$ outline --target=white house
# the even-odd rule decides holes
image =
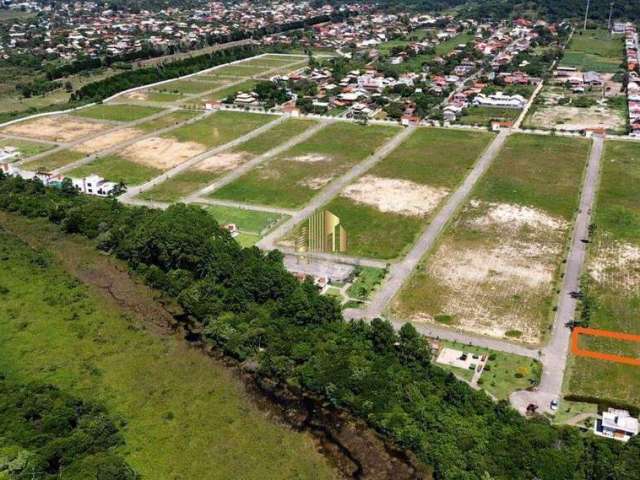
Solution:
[[[638,419],[631,416],[628,411],[611,408],[609,408],[607,412],[603,412],[602,418],[598,418],[594,425],[594,433],[599,436],[616,439],[625,442],[639,433],[639,423]]]
[[[80,192],[93,195],[105,197],[109,195],[118,184],[114,182],[107,181],[103,178],[94,174],[80,179],[69,177],[74,185]]]
[[[491,107],[522,109],[526,104],[526,99],[520,95],[506,95],[501,92],[497,92],[497,93],[490,95],[479,94],[474,98],[472,103],[476,106]]]

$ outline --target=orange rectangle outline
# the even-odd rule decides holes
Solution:
[[[610,338],[623,341],[640,342],[640,335],[637,335],[612,331],[581,327],[575,327],[572,332],[571,339],[571,350],[574,355],[579,356],[635,366],[640,366],[640,358],[611,354],[582,349],[579,346],[579,336],[583,335]]]

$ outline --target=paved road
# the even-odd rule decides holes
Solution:
[[[434,245],[444,228],[469,195],[478,181],[486,171],[501,148],[510,132],[505,130],[498,134],[479,159],[463,183],[448,199],[444,206],[434,218],[405,258],[391,267],[387,280],[374,294],[370,302],[364,310],[354,309],[345,309],[345,315],[349,318],[374,318],[380,316],[384,309],[400,289],[423,257]]]
[[[298,211],[288,220],[274,230],[257,243],[258,247],[265,250],[272,250],[277,248],[276,242],[300,222],[310,215],[316,210],[327,203],[333,198],[346,186],[358,177],[363,174],[385,157],[413,133],[416,127],[407,127],[401,131],[364,161],[357,164],[346,173],[331,183],[326,187],[317,195],[302,209]]]
[[[602,137],[596,136],[593,141],[592,149],[590,154],[572,239],[554,322],[551,339],[542,351],[543,372],[540,385],[534,392],[521,391],[513,393],[510,398],[512,405],[524,414],[528,404],[532,403],[538,405],[538,411],[552,413],[549,407],[552,400],[559,400],[562,392],[562,387],[569,349],[571,330],[565,325],[573,320],[578,301],[570,296],[570,292],[579,291],[580,287],[580,279],[588,246],[583,240],[588,238],[588,229],[591,222],[591,217],[598,186],[601,158],[604,142]]]
[[[194,193],[188,196],[185,200],[189,202],[199,201],[200,197],[206,197],[211,193],[236,180],[260,164],[275,157],[281,153],[300,143],[305,141],[313,136],[333,121],[322,121],[322,122],[308,129],[284,143],[270,150],[233,170],[213,183]]]
[[[202,153],[182,163],[147,182],[141,185],[129,188],[126,193],[119,197],[122,202],[126,203],[135,196],[154,187],[167,180],[185,171],[200,162],[204,160],[243,143],[262,134],[287,119],[288,117],[284,115],[278,116],[272,121],[232,141]]]

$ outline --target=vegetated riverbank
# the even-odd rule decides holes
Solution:
[[[95,249],[95,243],[78,236],[65,235],[55,226],[43,220],[30,220],[0,211],[0,227],[9,231],[38,251],[42,250],[50,252],[69,274],[118,305],[127,314],[138,319],[150,334],[162,336],[178,336],[193,348],[197,348],[216,362],[233,371],[235,377],[241,380],[254,403],[277,423],[281,422],[298,431],[311,433],[317,441],[319,449],[340,472],[340,477],[357,479],[398,479],[431,478],[430,473],[411,453],[399,448],[349,413],[326,404],[321,398],[315,398],[281,383],[268,380],[255,374],[255,365],[250,362],[240,363],[201,339],[201,327],[193,323],[174,300],[147,286],[131,272],[123,262],[101,253]]]

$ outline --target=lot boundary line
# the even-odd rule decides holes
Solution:
[[[614,354],[610,354],[591,350],[583,349],[579,346],[579,340],[581,335],[595,337],[600,337],[613,339],[623,341],[640,343],[640,335],[631,334],[627,333],[605,330],[581,327],[575,327],[571,334],[571,350],[573,355],[628,365],[640,366],[640,358]]]

